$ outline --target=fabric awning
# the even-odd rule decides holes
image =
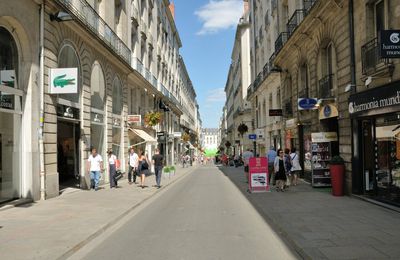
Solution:
[[[129,128],[129,130],[136,134],[138,136],[146,142],[149,143],[157,143],[157,140],[144,131],[140,129],[137,129]]]

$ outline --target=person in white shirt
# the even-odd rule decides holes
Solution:
[[[136,178],[138,174],[139,158],[139,156],[135,152],[133,147],[131,147],[129,152],[128,161],[129,168],[128,175],[128,180],[129,184],[132,184],[132,176],[133,178],[133,183],[137,184],[136,183]]]
[[[109,174],[110,182],[110,188],[117,188],[116,172],[117,168],[117,159],[116,155],[114,155],[112,150],[109,150],[108,153]]]
[[[291,178],[290,182],[292,186],[293,185],[296,186],[298,182],[298,178],[302,169],[302,167],[301,167],[298,154],[296,152],[296,148],[292,148],[291,150],[290,159],[291,157],[292,166],[290,170],[291,170]]]
[[[88,163],[87,168],[90,174],[91,183],[91,187],[89,188],[92,188],[97,191],[98,189],[100,177],[100,173],[103,172],[103,160],[101,156],[102,155],[97,154],[97,149],[92,147],[91,154],[88,159]]]
[[[243,153],[242,158],[243,156],[244,165],[244,169],[246,176],[246,181],[248,181],[249,175],[248,177],[249,171],[249,161],[251,157],[254,157],[254,153],[248,149]]]

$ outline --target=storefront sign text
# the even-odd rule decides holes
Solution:
[[[382,30],[380,36],[380,47],[381,57],[384,58],[400,58],[400,30]]]

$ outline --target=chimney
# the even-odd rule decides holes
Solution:
[[[175,6],[173,2],[171,2],[169,6],[170,11],[174,20],[175,20]]]
[[[249,4],[248,0],[243,0],[244,8],[244,13],[247,13],[249,10]]]

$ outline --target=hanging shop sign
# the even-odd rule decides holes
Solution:
[[[50,94],[74,94],[78,93],[78,69],[76,68],[51,68],[53,69],[49,69],[49,90]]]
[[[175,139],[176,138],[181,138],[182,137],[182,133],[180,132],[175,132],[173,134]]]
[[[281,109],[269,109],[269,116],[282,116],[283,114],[283,110]]]
[[[14,110],[15,106],[14,104],[15,98],[15,96],[13,95],[6,95],[0,94],[0,108],[12,110]]]
[[[332,104],[327,104],[321,107],[320,106],[319,113],[319,118],[320,120],[325,119],[336,117],[338,117],[338,110],[336,106]]]
[[[318,143],[329,142],[338,141],[337,133],[335,132],[319,132],[317,133],[311,133],[311,141],[314,143]]]
[[[1,70],[0,73],[0,85],[2,85],[13,88],[16,88],[15,74],[15,70]]]
[[[382,30],[380,34],[380,53],[382,58],[400,58],[400,30]]]
[[[370,90],[355,94],[349,97],[349,112],[351,116],[361,115],[373,115],[392,112],[397,112],[400,104],[400,82],[393,82],[393,83],[380,87],[370,89]]]
[[[127,118],[127,123],[132,124],[141,124],[141,115],[128,115]]]
[[[249,134],[248,137],[250,140],[256,140],[257,139],[257,135],[255,134]]]
[[[293,128],[297,127],[297,120],[294,118],[286,120],[286,123],[285,121],[286,128]]]
[[[253,193],[256,192],[266,192],[270,190],[269,184],[268,181],[268,167],[267,158],[265,157],[253,157],[249,159],[249,191]]]
[[[299,98],[298,101],[298,109],[301,110],[314,110],[318,108],[317,106],[318,100],[317,98]]]

